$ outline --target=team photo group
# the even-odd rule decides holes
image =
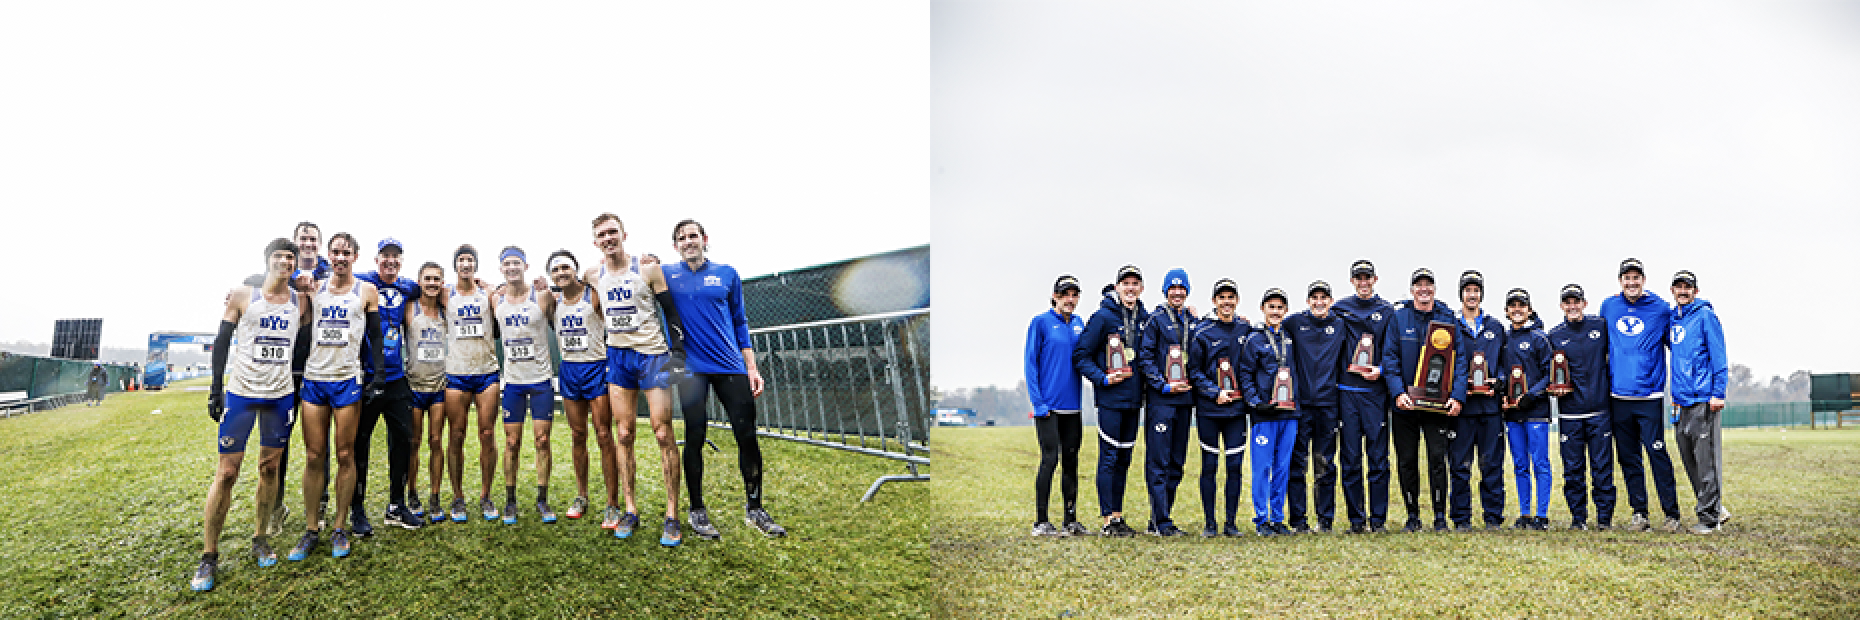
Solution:
[[[1671,301],[1654,292],[1642,262],[1629,258],[1615,271],[1620,288],[1590,314],[1589,292],[1572,283],[1555,292],[1554,326],[1540,318],[1530,292],[1518,287],[1490,296],[1482,273],[1466,270],[1457,279],[1457,305],[1438,297],[1435,272],[1422,267],[1409,274],[1407,300],[1390,302],[1377,294],[1377,266],[1365,259],[1349,265],[1348,288],[1339,295],[1322,279],[1304,288],[1306,309],[1293,313],[1290,293],[1273,287],[1259,295],[1260,322],[1240,317],[1241,292],[1231,278],[1211,285],[1212,311],[1197,317],[1188,272],[1176,267],[1161,279],[1165,304],[1143,307],[1144,273],[1133,264],[1120,268],[1087,318],[1082,316],[1079,279],[1062,274],[1053,285],[1050,309],[1035,316],[1027,330],[1024,372],[1041,454],[1035,482],[1033,536],[1066,537],[1092,534],[1077,513],[1083,382],[1089,382],[1097,421],[1097,533],[1114,538],[1137,535],[1125,516],[1124,495],[1135,446],[1143,441],[1142,484],[1149,500],[1146,533],[1164,537],[1186,535],[1172,512],[1191,446],[1199,447],[1202,537],[1244,536],[1238,517],[1243,487],[1250,487],[1251,531],[1263,537],[1342,530],[1354,534],[1388,531],[1392,449],[1406,531],[1550,530],[1551,444],[1559,444],[1568,529],[1714,533],[1732,517],[1722,504],[1719,416],[1727,388],[1728,368],[1722,328],[1694,273],[1679,270],[1670,280]],[[1666,434],[1669,418],[1696,503],[1691,526],[1682,517]],[[1628,519],[1616,523],[1616,464],[1627,489]],[[1048,507],[1057,469],[1064,515],[1055,526]],[[1507,511],[1506,466],[1518,499],[1515,511]],[[1648,474],[1661,512],[1650,514]],[[1340,488],[1345,514],[1336,514]]]
[[[351,555],[358,538],[373,535],[365,489],[374,428],[385,420],[389,486],[383,522],[410,530],[479,518],[503,526],[558,523],[549,492],[556,395],[570,427],[575,490],[561,517],[594,521],[623,540],[642,528],[634,448],[639,402],[643,400],[660,457],[666,499],[659,541],[665,548],[681,545],[686,527],[701,539],[719,540],[722,535],[705,506],[702,482],[707,400],[713,392],[731,422],[746,498],[743,519],[756,532],[773,538],[787,533],[762,506],[762,459],[755,431],[755,399],[764,389],[750,342],[740,277],[732,267],[707,260],[709,236],[696,220],[679,221],[670,235],[677,261],[664,264],[647,252],[628,253],[622,218],[607,212],[592,219],[592,265],[564,248],[541,257],[539,275],[525,250],[513,245],[483,256],[469,243],[450,250],[420,249],[432,259],[409,271],[408,249],[391,236],[371,243],[375,270],[358,272],[365,245],[347,232],[330,235],[308,221],[264,245],[265,271],[229,292],[213,348],[209,414],[217,424],[218,464],[205,503],[203,556],[189,583],[196,592],[212,589],[219,564],[219,541],[252,430],[258,430],[259,451],[255,525],[250,551],[261,568],[275,565],[281,556],[270,540],[285,533],[291,510],[285,483],[300,471],[303,532],[282,557],[300,562],[327,549],[333,559]],[[525,443],[533,445],[535,502],[519,501],[519,468]],[[476,428],[479,483],[473,495],[464,488],[467,428]],[[588,437],[597,445],[603,495],[596,504],[590,495]],[[673,386],[685,419],[682,449],[673,427]],[[503,493],[493,492],[501,459]],[[688,491],[688,510],[680,514],[681,491]],[[288,468],[298,450],[299,471]]]

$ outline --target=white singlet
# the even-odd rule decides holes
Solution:
[[[448,285],[446,302],[448,321],[448,350],[445,365],[446,374],[464,376],[489,374],[497,371],[498,365],[494,344],[491,338],[491,325],[487,310],[489,306],[487,292],[481,288],[469,295],[462,295],[454,288]]]
[[[505,385],[524,385],[548,382],[554,376],[548,346],[548,324],[536,299],[536,293],[533,288],[522,301],[512,302],[506,297],[498,300],[496,314],[501,326],[500,332],[504,355],[501,380]]]
[[[239,396],[256,399],[277,399],[293,393],[293,380],[291,364],[300,313],[295,292],[289,294],[289,301],[280,304],[266,301],[259,287],[252,287],[250,302],[240,318],[235,330],[235,344],[231,353],[231,380],[228,391]]]
[[[407,305],[407,334],[410,347],[404,350],[407,377],[411,391],[428,393],[444,391],[446,383],[445,374],[447,322],[443,314],[437,318],[427,316],[422,305],[415,303]]]
[[[632,349],[643,354],[666,354],[669,349],[662,331],[650,285],[641,272],[637,257],[630,257],[630,267],[623,272],[609,272],[602,261],[597,280],[601,298],[607,346]]]
[[[360,378],[359,352],[366,319],[363,309],[364,303],[359,293],[363,281],[354,280],[346,293],[338,294],[331,292],[329,281],[324,280],[315,294],[311,328],[312,348],[305,368],[305,379],[319,381],[341,381]]]
[[[555,327],[561,358],[566,362],[586,362],[605,361],[606,355],[602,339],[595,337],[601,330],[600,316],[596,314],[592,287],[583,287],[583,293],[574,304],[569,304],[560,293],[554,293],[557,302]]]

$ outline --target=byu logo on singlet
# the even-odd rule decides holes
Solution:
[[[630,300],[633,292],[627,288],[621,287],[608,290],[606,296],[608,301],[613,301],[617,302]]]
[[[1684,339],[1686,334],[1685,327],[1678,325],[1673,325],[1671,329],[1671,340],[1673,344],[1680,344]]]
[[[1623,316],[1616,324],[1617,330],[1624,335],[1629,336],[1636,336],[1644,330],[1645,326],[1644,322],[1636,316]]]

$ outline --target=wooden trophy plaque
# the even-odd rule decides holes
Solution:
[[[1230,360],[1224,356],[1218,359],[1217,386],[1220,392],[1230,398],[1239,398],[1236,376]]]
[[[1186,372],[1186,361],[1181,345],[1168,345],[1165,371],[1166,383],[1181,385],[1188,383]]]
[[[1270,403],[1274,407],[1285,410],[1296,410],[1296,404],[1293,397],[1294,395],[1291,372],[1288,367],[1282,366],[1276,371],[1272,391],[1273,396]]]
[[[1106,374],[1113,374],[1120,373],[1129,374],[1131,370],[1129,358],[1120,333],[1112,333],[1107,337],[1105,370]]]
[[[1558,350],[1553,353],[1551,361],[1550,380],[1547,388],[1551,393],[1560,395],[1573,392],[1573,385],[1568,356],[1564,351]]]
[[[1517,408],[1527,390],[1525,374],[1522,365],[1512,365],[1506,384],[1504,407],[1508,409],[1513,409]]]
[[[1474,351],[1469,359],[1468,376],[1469,386],[1468,393],[1473,395],[1492,396],[1493,390],[1488,381],[1489,373],[1487,361],[1483,351]]]
[[[1361,375],[1368,375],[1379,371],[1379,367],[1375,363],[1374,340],[1373,335],[1364,332],[1351,356],[1351,362],[1346,371]]]
[[[1407,394],[1417,410],[1444,413],[1450,412],[1452,394],[1452,374],[1455,362],[1455,325],[1432,320],[1427,327],[1420,356]]]

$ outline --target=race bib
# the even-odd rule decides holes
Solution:
[[[252,362],[263,364],[285,364],[290,362],[291,349],[289,340],[285,338],[260,336],[254,339],[253,356]]]
[[[588,334],[586,329],[571,329],[569,330],[564,330],[558,334],[562,347],[565,352],[584,352],[588,350]]]
[[[506,339],[504,343],[506,358],[511,361],[533,361],[535,357],[532,338],[518,338],[516,339]]]
[[[416,351],[416,361],[421,362],[440,362],[444,360],[444,349],[441,343],[430,341],[422,341]]]
[[[349,336],[350,322],[345,319],[323,319],[316,322],[316,346],[331,347],[344,347],[349,345]]]
[[[608,333],[628,333],[638,331],[638,326],[635,320],[638,308],[632,307],[611,307],[606,309],[607,329]]]
[[[484,338],[484,325],[482,319],[478,318],[467,318],[459,320],[456,331],[459,338],[480,339]]]

